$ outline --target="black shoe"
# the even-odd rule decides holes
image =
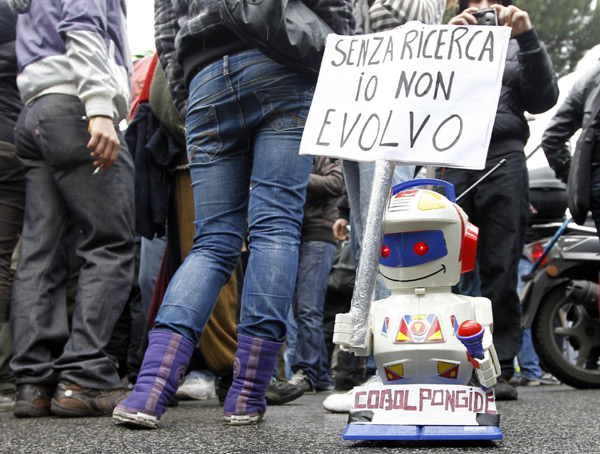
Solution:
[[[228,392],[233,380],[233,374],[229,374],[217,378],[217,383],[216,392],[220,405],[224,405],[225,400]]]
[[[305,392],[303,388],[299,386],[290,383],[277,380],[272,380],[268,387],[266,395],[266,400],[268,405],[282,405],[298,398],[302,396]]]
[[[354,388],[356,386],[360,384],[355,381],[350,379],[341,378],[337,378],[337,376],[334,380],[334,387],[335,391],[348,391]]]
[[[13,408],[13,414],[17,417],[42,417],[51,415],[51,400],[55,390],[55,386],[40,385],[32,384],[23,384],[17,386],[17,390],[16,401]]]
[[[501,401],[518,400],[518,392],[516,388],[507,382],[504,378],[500,376],[497,380],[497,384],[493,386],[495,393],[495,398],[497,401]]]

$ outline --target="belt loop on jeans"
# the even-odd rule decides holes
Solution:
[[[223,74],[224,76],[228,76],[229,74],[229,55],[225,55],[223,58]]]

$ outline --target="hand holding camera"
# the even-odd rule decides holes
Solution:
[[[450,19],[449,24],[458,25],[500,25],[512,27],[511,36],[515,36],[531,29],[532,25],[528,13],[512,5],[506,7],[499,4],[492,4],[491,8],[479,10],[478,8],[474,7],[467,8],[460,14]]]

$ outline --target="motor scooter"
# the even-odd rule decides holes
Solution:
[[[522,278],[526,283],[520,293],[522,309],[522,328],[531,327],[533,343],[543,368],[564,383],[576,388],[600,388],[600,321],[599,300],[600,244],[596,230],[592,225],[580,226],[567,217],[561,222],[533,223],[528,230],[537,234],[538,238],[528,243],[524,250],[524,255],[532,264],[531,271]],[[554,235],[548,236],[547,231],[555,231]]]

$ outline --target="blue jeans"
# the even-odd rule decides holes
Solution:
[[[313,386],[322,386],[331,385],[332,381],[329,372],[329,366],[328,355],[324,339],[323,324],[323,312],[329,274],[334,261],[337,248],[335,244],[321,241],[308,241],[301,244],[295,296],[292,305],[297,326],[297,333],[294,358],[292,362],[292,368],[294,372],[301,370],[305,372]]]
[[[288,379],[293,375],[292,364],[295,354],[296,338],[297,340],[298,329],[292,308],[290,308],[286,322],[286,347],[283,355],[285,364],[285,378]],[[276,366],[274,374],[277,377],[278,370]]]
[[[151,240],[144,237],[141,238],[140,267],[138,281],[140,289],[142,305],[146,319],[150,310],[154,290],[158,277],[167,243],[167,235],[160,237],[155,237]]]
[[[521,335],[521,347],[517,356],[520,367],[520,374],[524,377],[530,380],[536,379],[542,377],[542,370],[539,364],[539,359],[534,347],[531,335],[531,327],[523,329]],[[525,283],[521,280],[521,276],[528,274],[530,272],[532,265],[528,260],[523,257],[520,260],[518,269],[519,275],[517,290],[519,292]]]
[[[90,138],[84,106],[77,97],[56,94],[40,97],[21,111],[16,130],[16,154],[24,165],[27,184],[21,255],[14,281],[11,310],[11,325],[14,341],[14,354],[11,364],[17,383],[52,383],[58,380],[65,380],[86,388],[113,389],[122,387],[114,359],[104,353],[117,320],[122,312],[133,285],[135,248],[134,233],[134,172],[133,161],[122,134],[118,131],[121,147],[116,161],[108,170],[93,176],[94,169],[87,145]],[[66,307],[65,286],[69,273],[69,254],[73,247],[82,263],[78,281],[75,310],[69,327]],[[75,242],[67,235],[74,231]]]
[[[458,284],[458,288],[459,294],[471,296],[476,297],[481,297],[481,282],[480,275],[479,264],[476,260],[475,265],[473,270],[468,272],[461,275],[461,278]]]
[[[298,154],[303,129],[313,94],[315,81],[273,61],[257,50],[249,50],[218,60],[200,71],[190,84],[186,123],[187,148],[196,213],[196,233],[192,250],[171,281],[156,320],[156,328],[172,330],[196,343],[211,313],[221,287],[225,284],[238,260],[246,232],[247,224],[250,254],[245,278],[238,334],[282,343],[286,332],[285,323],[295,288],[305,193],[313,157]]]

